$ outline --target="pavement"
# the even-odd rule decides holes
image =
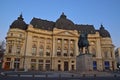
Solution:
[[[41,71],[6,71],[2,70],[4,71],[0,71],[0,80],[120,80],[120,72],[103,72],[95,71],[85,72],[81,72],[71,71],[72,72],[68,71],[70,72],[65,71],[67,72],[57,71],[43,71],[45,72]]]
[[[1,71],[0,74],[3,76],[7,76],[22,77],[114,77],[119,76],[120,78],[120,71],[119,73],[117,72],[105,72],[93,71],[81,72],[71,71],[73,72],[68,71],[64,72],[60,71],[43,71],[45,72],[41,71]]]

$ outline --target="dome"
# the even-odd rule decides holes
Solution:
[[[108,31],[104,29],[103,25],[101,25],[99,32],[100,32],[100,36],[105,37],[111,37],[109,32]]]
[[[74,24],[71,20],[67,19],[66,14],[65,16],[63,12],[62,14],[58,20],[56,20],[56,22],[55,27],[61,29],[66,29],[70,30],[74,29]]]
[[[18,28],[24,30],[28,29],[27,28],[27,24],[22,20],[24,20],[22,16],[22,13],[18,18],[18,19],[13,22],[10,27],[11,28]]]

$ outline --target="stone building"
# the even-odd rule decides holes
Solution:
[[[115,55],[116,61],[120,66],[120,47],[115,50]]]
[[[37,18],[33,18],[30,23],[31,24],[26,24],[23,17],[22,18],[22,14],[19,16],[17,20],[13,21],[13,23],[11,24],[6,37],[6,51],[4,57],[4,61],[2,67],[2,68],[7,69],[17,69],[34,70],[38,70],[42,71],[46,70],[65,71],[77,70],[76,69],[76,57],[79,53],[78,46],[78,38],[80,34],[85,32],[88,33],[88,38],[90,46],[89,45],[89,50],[92,55],[93,61],[93,70],[114,70],[116,67],[115,57],[114,52],[114,48],[111,37],[109,33],[101,24],[100,29],[96,30],[93,25],[74,24],[71,20],[68,19],[66,15],[63,12],[58,19],[55,22],[41,19]]]

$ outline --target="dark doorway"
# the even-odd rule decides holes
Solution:
[[[10,68],[10,62],[5,62],[4,70],[5,68],[5,70],[9,70]]]
[[[62,65],[58,64],[58,71],[61,71],[61,66]]]
[[[64,63],[64,71],[68,71],[68,62],[66,60]]]

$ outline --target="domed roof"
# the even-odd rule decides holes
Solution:
[[[74,24],[71,20],[67,19],[66,14],[65,16],[63,12],[62,14],[58,20],[56,20],[56,22],[55,27],[61,29],[70,29],[70,30],[74,29]]]
[[[106,30],[105,29],[101,23],[100,31],[99,29],[100,35],[100,36],[105,37],[111,37],[109,32]]]
[[[28,29],[27,28],[27,24],[22,20],[24,20],[22,16],[22,13],[18,18],[18,19],[13,22],[10,26],[10,28],[18,28],[24,30]]]

